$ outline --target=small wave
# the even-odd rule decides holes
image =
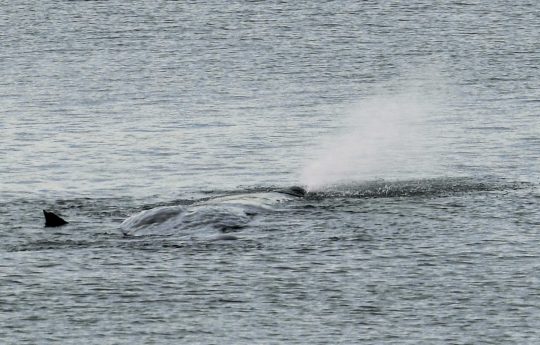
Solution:
[[[93,248],[103,248],[112,246],[110,241],[106,240],[100,240],[94,241],[79,239],[74,240],[68,239],[44,239],[37,241],[30,241],[22,244],[5,246],[8,252],[44,251],[52,250],[53,251],[60,251]]]
[[[9,245],[2,248],[7,252],[41,252],[45,251],[60,252],[86,250],[126,250],[131,251],[135,250],[156,252],[161,250],[182,249],[188,251],[192,250],[198,252],[206,250],[210,251],[214,249],[223,247],[228,249],[232,248],[253,249],[262,248],[263,244],[255,240],[249,238],[237,237],[238,241],[232,241],[222,236],[202,236],[185,238],[176,236],[142,236],[140,237],[123,237],[105,238],[96,240],[80,239],[76,240],[62,239],[31,241],[15,245]],[[56,266],[61,264],[52,264],[45,261],[39,264],[39,267]]]

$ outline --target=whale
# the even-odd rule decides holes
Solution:
[[[120,228],[124,236],[139,234],[143,235],[155,233],[161,234],[173,233],[181,227],[196,227],[209,226],[219,229],[222,233],[243,227],[258,213],[274,210],[275,205],[296,199],[303,198],[307,195],[307,191],[299,185],[287,188],[273,191],[244,193],[220,196],[196,202],[188,206],[183,205],[177,206],[162,206],[139,212],[127,218],[121,223]],[[45,221],[45,227],[58,227],[70,223],[53,212],[43,210]],[[236,239],[235,235],[224,235],[217,236],[217,239]]]
[[[163,206],[142,211],[131,216],[123,221],[120,227],[124,236],[157,235],[172,235],[184,230],[189,234],[189,229],[213,229],[223,233],[235,231],[244,227],[258,214],[276,211],[279,205],[296,199],[304,198],[308,192],[302,187],[296,186],[273,191],[242,193],[215,197],[199,201],[189,205]]]
[[[62,226],[68,224],[68,222],[59,216],[53,213],[54,212],[49,212],[45,210],[43,210],[43,212],[45,220],[45,227],[57,227]]]

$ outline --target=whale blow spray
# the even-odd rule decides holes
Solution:
[[[322,141],[320,147],[303,168],[300,179],[311,191],[331,185],[380,178],[407,178],[416,177],[430,171],[429,166],[433,165],[434,161],[429,149],[436,137],[434,126],[428,124],[428,116],[434,107],[417,93],[373,97],[351,107],[343,129],[331,138]]]

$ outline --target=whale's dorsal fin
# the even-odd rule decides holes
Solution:
[[[55,214],[51,212],[47,212],[46,210],[43,210],[44,215],[45,219],[45,226],[48,227],[56,227],[64,225],[68,223],[68,222],[63,219]]]

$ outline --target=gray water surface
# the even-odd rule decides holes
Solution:
[[[0,11],[0,288],[0,342],[4,344],[360,344],[536,344],[540,339],[539,223],[540,89],[540,6],[536,1],[416,2],[371,1],[283,2],[232,1],[164,2],[79,1],[3,2]],[[179,206],[192,217],[176,231],[124,237],[120,224],[134,213],[162,206]],[[272,192],[298,184],[309,189],[308,196],[259,208],[194,207],[214,198]],[[56,211],[71,223],[61,228],[43,228],[42,209]],[[237,240],[219,239],[224,233]]]

